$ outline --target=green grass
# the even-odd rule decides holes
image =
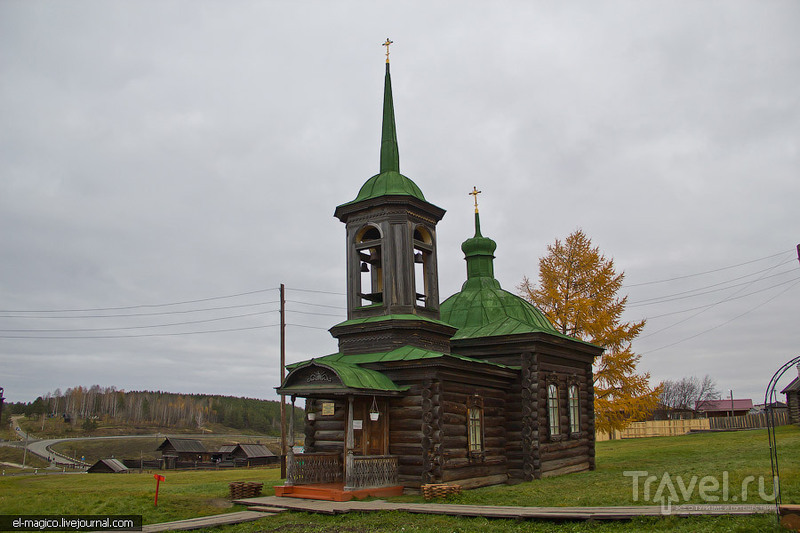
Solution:
[[[27,457],[24,457],[24,450],[22,447],[0,446],[0,462],[8,462],[22,465],[25,460],[26,470],[40,468],[45,468],[50,465],[48,462],[30,453],[27,454]],[[0,469],[8,472],[17,472],[19,469],[11,467],[0,466]]]
[[[160,485],[158,507],[154,506],[155,485],[154,473],[38,475],[8,476],[0,478],[0,508],[4,514],[141,514],[145,524],[176,520],[221,513],[236,510],[227,499],[229,495],[228,481],[256,481],[265,483],[265,494],[273,494],[272,485],[277,484],[281,471],[276,468],[254,468],[250,469],[230,469],[219,471],[160,471],[167,478]]]
[[[545,479],[511,486],[504,485],[473,490],[448,498],[446,503],[539,506],[587,506],[653,504],[632,499],[632,478],[624,475],[624,471],[646,471],[660,480],[667,472],[675,484],[678,475],[688,484],[692,477],[714,476],[721,481],[724,472],[728,472],[730,490],[728,503],[735,503],[732,498],[739,495],[742,480],[749,475],[770,479],[770,464],[766,431],[758,430],[604,442],[597,445],[597,471]],[[5,513],[142,514],[146,524],[239,510],[243,508],[227,507],[228,481],[260,481],[265,483],[265,494],[272,494],[271,486],[278,483],[279,470],[274,468],[229,471],[197,472],[166,471],[157,509],[153,507],[154,481],[151,474],[118,474],[10,477],[0,478],[0,507]],[[398,512],[328,516],[286,512],[256,522],[219,528],[223,533],[276,532],[451,531],[692,531],[726,532],[741,531],[774,531],[775,516],[712,517],[645,519],[622,522],[561,522],[491,520],[410,514]],[[783,503],[800,502],[800,468],[794,460],[800,453],[800,428],[788,426],[778,429]],[[757,495],[757,486],[751,486],[749,503],[762,503]],[[419,496],[401,496],[396,501],[425,501]],[[696,486],[689,501],[703,503]]]

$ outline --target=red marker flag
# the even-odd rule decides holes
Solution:
[[[158,494],[160,482],[165,480],[165,477],[161,475],[155,474],[154,477],[155,478],[157,483],[156,488],[154,504],[157,508]]]

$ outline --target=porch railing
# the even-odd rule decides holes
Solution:
[[[342,481],[342,466],[339,453],[303,453],[301,454],[293,454],[293,459],[287,457],[287,474],[286,485],[292,485],[334,483]]]
[[[380,487],[397,485],[398,473],[398,460],[397,456],[387,455],[381,455],[361,456],[349,455],[345,487],[347,489],[358,489],[372,487]]]

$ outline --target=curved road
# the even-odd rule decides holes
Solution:
[[[161,433],[142,435],[128,435],[93,437],[81,437],[50,439],[37,439],[33,436],[22,431],[17,422],[17,417],[13,417],[10,422],[14,430],[23,443],[3,443],[12,446],[25,446],[24,442],[27,437],[27,447],[30,452],[46,460],[50,459],[56,461],[59,466],[66,466],[74,468],[86,468],[92,465],[54,451],[49,448],[57,443],[74,441],[108,439],[155,438],[166,438],[167,434]],[[175,435],[180,438],[239,437],[266,440],[274,437],[260,435],[243,435],[209,434],[187,434]]]

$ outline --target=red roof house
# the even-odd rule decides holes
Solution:
[[[753,403],[751,399],[723,399],[719,400],[707,400],[696,403],[696,411],[704,414],[708,417],[717,417],[740,416],[748,414],[753,407]]]

